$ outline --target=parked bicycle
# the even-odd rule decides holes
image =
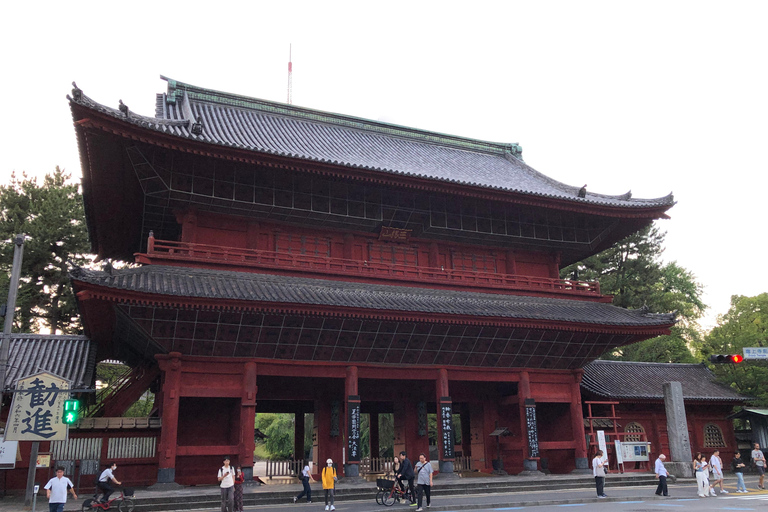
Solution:
[[[134,493],[133,489],[124,488],[120,493],[119,496],[114,497],[103,503],[99,498],[104,495],[97,490],[93,497],[85,500],[82,506],[82,512],[94,512],[102,510],[105,511],[112,508],[114,502],[117,502],[115,506],[116,506],[119,512],[133,512],[135,505],[132,498]]]

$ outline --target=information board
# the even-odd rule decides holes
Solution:
[[[529,457],[532,458],[540,457],[538,439],[538,434],[536,414],[536,406],[533,399],[525,399],[525,413],[526,423],[527,439],[529,451]]]
[[[18,441],[0,441],[0,469],[14,469],[17,459],[18,445]]]
[[[621,456],[625,462],[649,461],[648,442],[621,442]]]
[[[349,395],[347,404],[348,418],[347,417],[348,435],[347,462],[359,462],[361,457],[361,449],[360,445],[361,433],[361,426],[360,397],[356,395]]]
[[[603,452],[603,462],[607,467],[608,456],[605,433],[603,430],[599,430],[596,432],[598,444],[599,449]]]
[[[441,443],[442,445],[442,460],[454,460],[454,453],[452,409],[452,403],[450,397],[441,397],[440,410],[440,417],[442,433]]]

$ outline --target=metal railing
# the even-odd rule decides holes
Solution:
[[[352,275],[372,278],[416,282],[449,284],[453,286],[460,286],[510,290],[520,290],[584,296],[600,296],[599,283],[483,272],[464,271],[440,268],[413,266],[281,252],[235,248],[203,244],[160,240],[150,237],[148,241],[147,256],[173,260],[260,268],[283,269],[332,275]]]

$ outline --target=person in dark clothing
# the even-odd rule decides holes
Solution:
[[[397,480],[401,486],[401,488],[404,488],[404,481],[408,481],[408,489],[410,492],[410,498],[412,503],[415,503],[414,482],[415,474],[413,466],[411,462],[407,457],[405,451],[401,451],[399,455],[400,465],[396,474]]]

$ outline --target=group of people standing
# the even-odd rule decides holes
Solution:
[[[335,511],[335,486],[338,479],[332,458],[326,460],[326,465],[321,472],[321,479],[323,488],[325,492],[325,511]],[[314,481],[311,474],[310,466],[308,464],[303,467],[301,478],[303,489],[301,493],[293,498],[294,504],[305,495],[307,503],[312,503],[312,491],[310,483]]]
[[[693,462],[693,467],[697,482],[698,497],[717,496],[715,489],[718,486],[721,494],[729,494],[723,487],[724,477],[723,462],[719,455],[719,450],[715,450],[709,460],[698,451]],[[598,449],[592,462],[593,474],[595,480],[598,498],[605,498],[604,488],[607,463],[602,450]],[[664,454],[660,454],[655,463],[654,471],[659,481],[655,494],[659,496],[669,496],[666,480],[669,474],[664,465],[666,458]],[[751,461],[759,476],[758,489],[764,490],[764,478],[766,467],[766,458],[756,442],[751,453]],[[748,493],[744,480],[743,473],[746,463],[739,452],[736,452],[731,464],[731,469],[737,478],[737,493]]]
[[[243,493],[244,475],[240,466],[234,468],[230,465],[230,461],[229,457],[224,457],[223,465],[218,472],[218,480],[220,484],[221,494],[221,512],[243,512]]]

